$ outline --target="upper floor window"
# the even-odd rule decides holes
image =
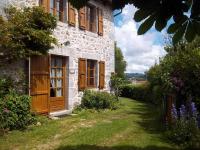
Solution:
[[[67,20],[67,0],[39,0],[39,5],[44,7],[47,12],[49,12],[56,17],[59,21],[66,22]]]
[[[93,5],[88,5],[86,8],[86,29],[89,31],[94,32],[98,31],[96,30],[97,28],[96,24],[97,20],[97,16],[96,9],[97,11],[96,7],[92,6]]]
[[[88,5],[82,8],[78,11],[79,17],[79,25],[80,29],[85,30],[91,31],[92,32],[97,33],[102,36],[103,34],[103,13],[102,9],[95,7],[94,5],[88,4]],[[76,11],[74,7],[68,2],[67,1],[69,0],[39,0],[39,5],[44,7],[45,11],[46,11],[54,15],[59,21],[66,22],[68,21],[69,25],[74,26],[76,26]]]
[[[65,22],[67,21],[66,12],[67,7],[66,6],[66,0],[50,0],[50,13],[54,15],[59,21]]]

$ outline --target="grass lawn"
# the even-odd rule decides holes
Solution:
[[[164,138],[162,130],[160,127],[160,123],[158,120],[158,112],[152,105],[132,100],[125,98],[121,98],[120,101],[121,105],[119,109],[112,111],[108,110],[99,112],[91,111],[83,111],[74,116],[70,116],[57,120],[51,120],[43,118],[40,118],[41,126],[33,126],[24,131],[13,131],[2,137],[0,137],[0,150],[28,150],[32,149],[39,150],[48,150],[52,149],[61,150],[138,150],[172,150],[176,149],[174,145],[171,144]]]

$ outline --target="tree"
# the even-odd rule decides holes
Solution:
[[[123,9],[127,4],[131,4],[135,6],[138,10],[136,12],[134,16],[134,20],[137,22],[141,22],[141,24],[138,30],[138,34],[141,35],[145,33],[146,33],[154,24],[157,31],[161,32],[164,28],[168,28],[167,32],[173,35],[173,43],[176,44],[180,41],[183,37],[189,42],[193,41],[195,37],[199,35],[200,37],[200,1],[198,0],[113,0],[112,4],[113,8],[113,10]],[[70,0],[73,6],[74,5],[78,9],[84,6],[89,0]],[[171,19],[172,17],[173,21],[172,23]],[[169,27],[166,25],[169,24]]]
[[[1,15],[0,18],[0,65],[6,64],[20,59],[24,59],[33,55],[47,54],[48,50],[52,48],[52,44],[56,44],[57,43],[56,39],[52,36],[53,30],[54,29],[56,28],[57,22],[56,18],[50,14],[45,12],[42,8],[38,7],[28,8],[24,8],[23,10],[19,10],[13,7],[12,7],[5,10],[6,15],[4,19]]]
[[[192,96],[192,100],[197,104],[199,111],[200,109],[200,88],[199,90],[200,84],[200,37],[197,37],[193,42],[189,43],[185,41],[182,41],[175,46],[171,44],[167,45],[166,50],[168,53],[161,61],[159,65],[154,65],[156,66],[152,67],[148,73],[148,78],[150,82],[151,83],[155,86],[156,85],[161,85],[162,88],[166,94],[172,93],[176,95],[178,100],[177,99],[177,104],[181,104],[187,102]]]
[[[122,53],[121,49],[116,46],[116,43],[115,45],[115,73],[116,73],[118,77],[123,78],[125,78],[125,74],[124,73],[126,70],[126,66],[127,64],[125,60],[124,59],[123,53]]]
[[[123,85],[124,81],[123,79],[117,76],[117,74],[113,74],[111,77],[110,83],[111,91],[113,91],[115,96],[116,96],[117,100],[119,100],[119,96],[120,96],[122,91],[121,86]]]

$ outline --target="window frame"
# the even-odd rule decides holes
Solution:
[[[67,7],[68,0],[47,0],[45,4],[44,0],[39,0],[39,6],[41,6],[45,8],[45,10],[55,16],[59,21],[63,22],[67,22],[68,18],[67,16],[68,14],[68,5]],[[59,11],[57,8],[57,4],[59,4]],[[53,4],[53,6],[50,5]]]
[[[63,5],[65,0],[49,0],[49,6],[50,4],[49,10],[51,14],[51,9],[53,11],[53,15],[60,21],[63,22],[64,20],[64,5]],[[53,1],[53,8],[51,8],[51,1]],[[58,3],[59,5],[59,10],[56,8],[58,8],[57,5]]]
[[[98,17],[97,12],[97,8],[96,6],[89,3],[89,4],[86,5],[85,7],[86,7],[85,11],[86,17],[86,30],[90,32],[97,33],[98,28],[97,27],[98,19],[97,21]],[[88,10],[90,10],[90,15],[88,14]],[[90,21],[93,20],[93,22]]]
[[[96,88],[97,86],[97,81],[98,77],[97,66],[98,65],[97,60],[87,59],[86,62],[87,60],[86,67],[86,76],[87,84],[87,88]],[[93,71],[93,75],[91,78],[91,71]],[[91,80],[93,79],[93,84],[91,84]],[[91,66],[91,65],[93,65],[92,69]]]

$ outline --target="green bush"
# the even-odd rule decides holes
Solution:
[[[124,97],[130,98],[132,99],[144,101],[152,103],[158,105],[156,104],[160,104],[162,100],[162,91],[160,87],[158,86],[151,87],[150,84],[146,83],[145,84],[137,85],[129,84],[125,84],[120,86],[121,92],[121,96]]]
[[[0,98],[0,119],[1,125],[0,123],[0,128],[4,130],[7,129],[11,130],[16,129],[22,129],[26,128],[29,124],[33,123],[35,120],[33,116],[30,111],[30,106],[31,100],[29,96],[25,95],[18,95],[15,91],[11,91],[3,97]]]
[[[140,85],[126,84],[128,85],[123,85],[120,87],[122,91],[121,94],[122,97],[133,98],[131,99],[146,101],[146,99],[148,96],[147,97],[148,93],[148,86],[146,85]]]
[[[116,75],[117,74],[113,74],[111,77],[110,84],[111,89],[114,93],[115,97],[116,95],[117,100],[119,100],[119,96],[121,95],[121,88],[120,87],[123,83],[124,82],[126,81],[124,80]]]
[[[116,106],[117,101],[115,96],[106,92],[99,92],[87,90],[84,93],[84,95],[81,102],[81,108],[92,109],[114,109],[118,108]]]
[[[13,80],[9,77],[0,77],[0,98],[7,94],[9,91],[9,90],[14,88],[14,84]]]

